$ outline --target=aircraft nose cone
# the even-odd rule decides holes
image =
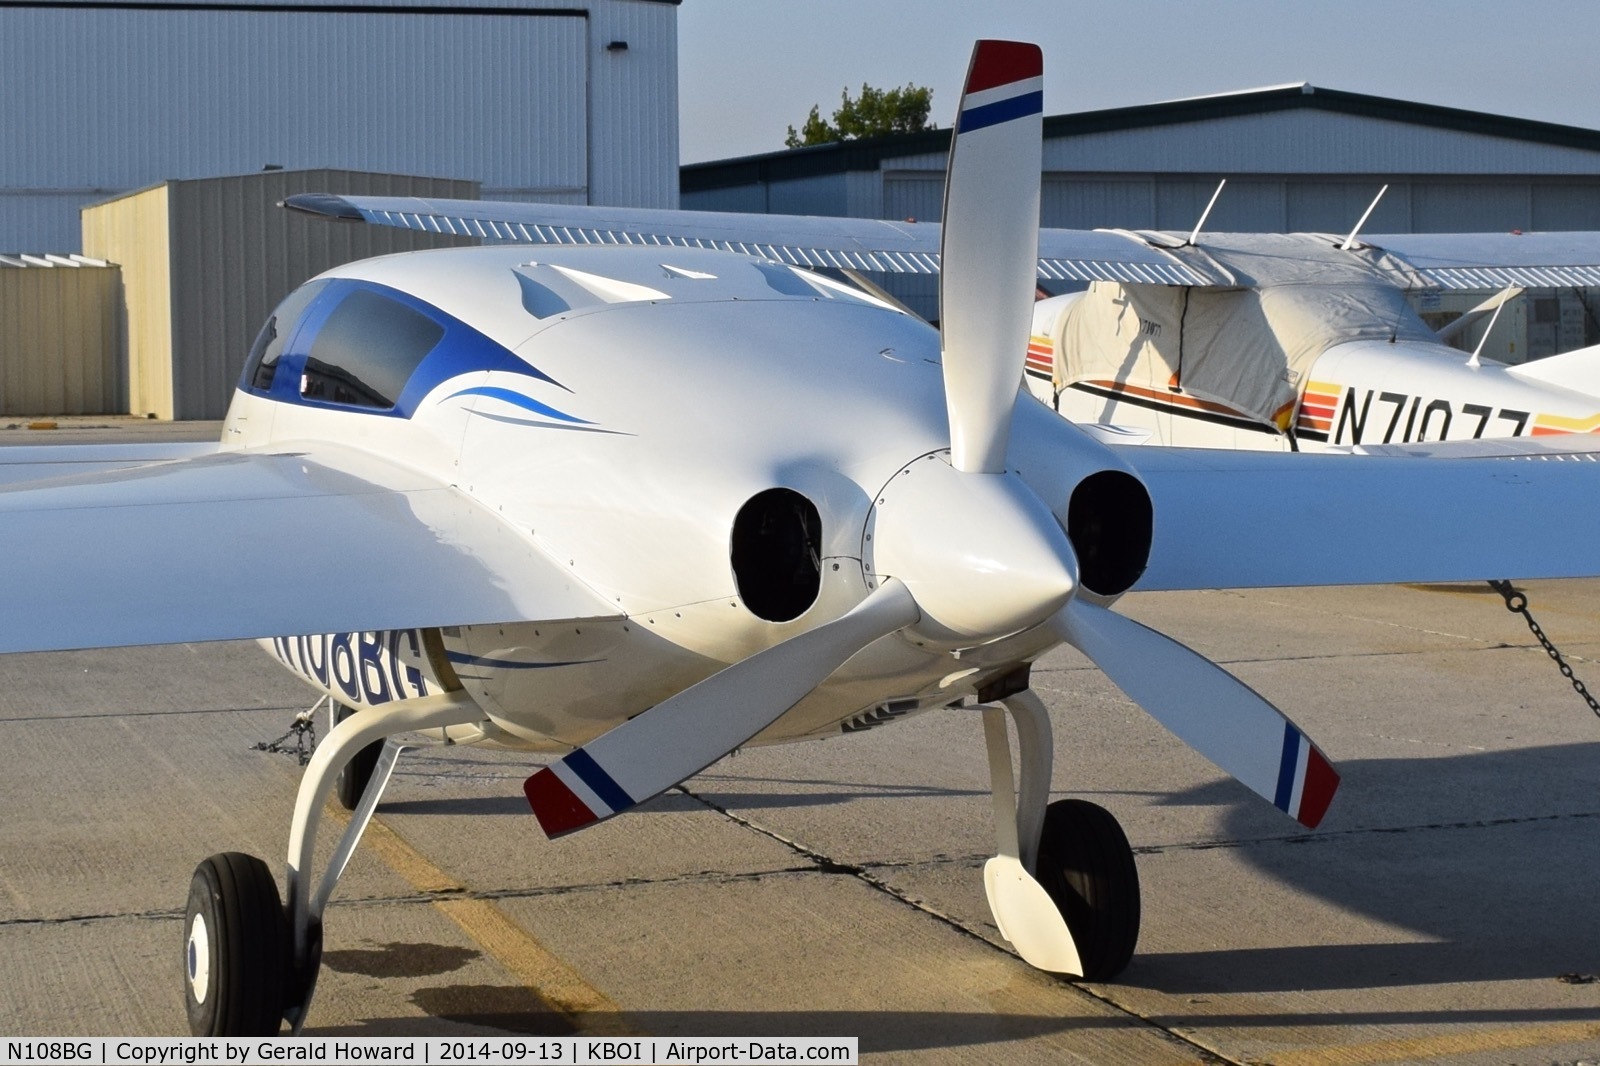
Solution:
[[[1013,474],[958,473],[942,454],[913,461],[885,486],[873,508],[864,555],[875,574],[900,578],[916,599],[923,618],[914,629],[940,643],[971,644],[997,639],[1038,624],[1058,611],[1070,598],[1077,584],[1077,561],[1063,529],[1041,499]]]

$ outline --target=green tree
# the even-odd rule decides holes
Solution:
[[[931,106],[931,89],[908,83],[904,88],[882,90],[863,84],[859,97],[852,99],[847,88],[841,92],[841,105],[833,114],[831,123],[822,119],[818,105],[814,105],[799,132],[791,125],[787,129],[785,146],[791,148],[936,128],[927,121]]]

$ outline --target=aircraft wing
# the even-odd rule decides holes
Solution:
[[[940,224],[815,216],[663,210],[510,202],[303,194],[282,201],[285,208],[333,219],[496,240],[540,244],[643,244],[716,249],[763,256],[793,265],[928,275],[939,272]],[[1182,285],[1219,284],[1224,279],[1204,267],[1187,265],[1174,255],[1121,231],[1081,230],[1043,230],[1040,235],[1039,276],[1059,280],[1100,280]]]
[[[618,612],[495,516],[449,486],[364,454],[320,446],[314,451],[269,454],[232,452],[75,474],[69,461],[62,477],[0,484],[0,604],[0,652],[55,650],[512,621],[615,617]]]
[[[1116,449],[1146,482],[1154,503],[1155,531],[1150,567],[1134,587],[1136,591],[1413,582],[1442,582],[1591,576],[1600,570],[1600,455],[1584,451],[1481,457],[1435,445],[1413,455],[1282,454],[1215,450],[1120,447]]]
[[[539,244],[644,244],[713,248],[759,255],[800,266],[927,274],[939,271],[939,224],[814,216],[661,210],[513,202],[303,194],[285,199],[284,207],[326,218],[495,240]],[[1445,288],[1489,289],[1513,285],[1552,287],[1600,285],[1600,232],[1554,233],[1405,234],[1365,236],[1357,245],[1360,254],[1335,250],[1338,239],[1316,234],[1294,234],[1306,261],[1370,264],[1376,250],[1420,283]],[[1202,249],[1183,247],[1187,234],[1147,234],[1117,230],[1044,229],[1040,231],[1038,276],[1045,279],[1186,285],[1233,285],[1236,279],[1221,260],[1208,252],[1216,244],[1249,251],[1251,235],[1211,234],[1201,240]],[[1272,255],[1283,253],[1283,237],[1273,237]]]
[[[1398,257],[1433,284],[1446,289],[1489,289],[1515,285],[1529,287],[1582,287],[1600,285],[1600,232],[1579,231],[1571,232],[1527,232],[1375,235],[1361,238],[1361,243]]]

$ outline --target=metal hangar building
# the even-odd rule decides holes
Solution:
[[[1295,84],[1170,102],[1046,117],[1041,224],[1066,228],[1192,230],[1222,178],[1229,181],[1206,222],[1209,231],[1348,233],[1384,185],[1390,187],[1362,229],[1369,233],[1600,229],[1600,131]],[[683,167],[681,206],[694,209],[932,220],[940,218],[948,129],[790,150]],[[1593,318],[1568,294],[1532,312],[1568,322],[1529,322],[1529,344],[1551,352],[1599,339]],[[922,313],[933,313],[932,280],[895,278],[888,287]]]
[[[0,251],[80,252],[79,208],[162,181],[208,178],[271,170],[340,169],[474,181],[485,197],[675,208],[678,164],[676,0],[427,0],[422,4],[361,0],[173,0],[7,0],[0,11]]]

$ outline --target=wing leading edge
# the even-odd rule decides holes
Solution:
[[[795,266],[934,275],[939,270],[940,226],[936,223],[847,218],[581,206],[534,203],[300,194],[283,201],[286,208],[331,219],[511,242],[566,245],[650,245],[715,249],[765,257]],[[1047,230],[1040,233],[1039,276],[1049,279],[1190,285],[1220,283],[1212,272],[1187,265],[1168,251],[1148,245],[1136,235],[1119,231]]]
[[[0,652],[40,651],[512,621],[615,617],[617,612],[508,526],[455,489],[362,454],[320,448],[316,452],[282,454],[233,453],[0,486],[0,601],[8,605],[0,629]]]

